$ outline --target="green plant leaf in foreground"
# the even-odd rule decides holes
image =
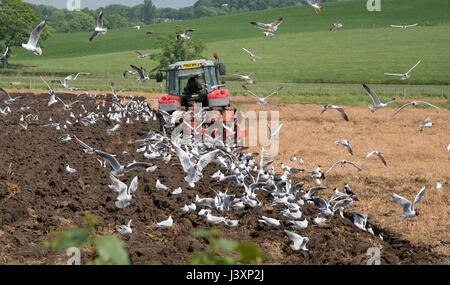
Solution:
[[[107,235],[103,236],[94,238],[94,245],[95,243],[98,258],[89,264],[104,264],[125,265],[130,265],[129,255],[127,251],[125,250],[126,244],[125,242],[112,235]]]
[[[89,241],[89,228],[77,228],[70,230],[66,231],[54,232],[55,238],[54,242],[43,241],[44,245],[54,249],[59,252],[67,248],[74,247],[80,248]]]

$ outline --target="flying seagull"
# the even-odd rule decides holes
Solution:
[[[402,110],[406,107],[410,106],[414,106],[422,104],[425,104],[431,106],[435,108],[440,109],[440,108],[432,104],[425,101],[414,101],[407,103],[400,107],[393,115],[394,116],[396,115]]]
[[[423,186],[417,195],[412,203],[408,200],[394,193],[392,195],[394,199],[394,200],[398,205],[402,207],[403,211],[403,216],[405,217],[401,220],[406,220],[414,217],[420,214],[414,210],[414,206],[419,202],[420,202],[424,194],[425,188],[427,187]]]
[[[251,73],[247,75],[243,74],[232,74],[231,77],[236,78],[242,79],[246,81],[247,84],[254,84],[254,80],[251,78],[249,77],[254,73]],[[238,70],[237,72],[239,72]]]
[[[48,106],[50,106],[57,102],[56,97],[56,95],[64,94],[64,92],[57,91],[55,92],[49,85],[41,76],[41,80],[46,84],[49,90],[50,98],[49,103],[48,101]]]
[[[342,28],[343,26],[341,22],[339,21],[335,23],[330,27],[329,31],[333,31],[338,28]]]
[[[137,190],[138,184],[138,176],[135,176],[131,182],[129,186],[128,186],[123,182],[116,178],[114,175],[110,174],[110,178],[112,182],[112,184],[108,186],[113,190],[118,193],[117,201],[115,203],[116,207],[121,209],[126,207],[130,205],[130,202],[132,198],[132,193],[133,193]]]
[[[310,0],[302,0],[302,3],[308,6],[313,7],[316,13],[319,13],[317,12],[321,11],[322,7],[320,6],[321,0],[319,0],[315,3],[311,3]]]
[[[263,58],[255,55],[251,52],[245,48],[241,48],[248,53],[251,57],[251,59],[254,63],[257,59],[261,59]]]
[[[279,25],[283,22],[283,18],[279,18],[279,19],[272,23],[268,24],[261,23],[259,22],[255,22],[253,21],[249,23],[256,27],[273,33],[274,32],[277,30]]]
[[[263,33],[265,37],[275,37],[275,35],[273,33],[269,32],[261,32]]]
[[[96,38],[99,34],[99,33],[106,34],[107,30],[107,27],[103,28],[103,11],[101,11],[98,18],[97,25],[94,30],[94,32],[89,39],[89,43],[90,42]]]
[[[4,53],[0,53],[0,60],[6,59],[9,49],[9,47],[6,47],[6,49]]]
[[[268,95],[267,95],[263,97],[258,96],[255,92],[251,91],[247,86],[243,85],[242,84],[243,89],[244,89],[250,93],[251,94],[258,98],[257,104],[260,105],[264,105],[268,103],[264,100],[270,97],[275,94],[279,94],[277,93],[284,87],[282,86],[280,87],[276,90]]]
[[[381,160],[383,164],[387,167],[387,164],[383,156],[382,156],[381,152],[375,150],[375,151],[368,152],[366,156],[366,158],[371,157],[369,156],[375,155]]]
[[[27,50],[32,52],[36,55],[42,56],[42,49],[39,47],[37,47],[38,42],[42,31],[46,23],[46,19],[45,21],[40,22],[31,33],[27,44],[22,43],[22,47]]]
[[[138,57],[136,58],[141,59],[145,59],[143,58],[153,55],[151,54],[142,54],[141,52],[137,51],[136,52],[138,55]]]
[[[353,151],[348,141],[344,139],[337,141],[335,141],[336,146],[337,145],[341,145],[352,155],[353,155]]]
[[[365,89],[370,96],[372,100],[374,105],[369,104],[369,109],[373,112],[375,112],[377,109],[385,107],[390,103],[394,102],[396,98],[392,98],[392,99],[388,101],[383,103],[381,102],[380,101],[376,93],[369,88],[366,84],[363,84],[364,89]]]
[[[125,77],[126,79],[128,74],[133,74],[133,75],[137,73],[137,71],[128,70],[124,70],[122,76],[123,74],[124,79]]]
[[[113,169],[111,172],[114,176],[121,176],[125,174],[126,173],[138,168],[147,168],[152,166],[154,165],[150,163],[140,162],[134,162],[126,166],[121,165],[113,155],[104,152],[100,150],[95,150],[93,151],[99,155],[110,164]]]
[[[187,29],[181,34],[177,34],[176,37],[177,41],[180,38],[182,38],[186,40],[188,40],[191,38],[188,35],[188,33],[195,31],[194,29]]]
[[[345,112],[341,107],[335,105],[327,104],[328,105],[324,105],[322,110],[320,114],[323,114],[326,110],[330,109],[334,109],[334,110],[338,111],[343,118],[344,120],[349,121],[348,117]]]
[[[0,91],[4,93],[8,98],[4,100],[4,103],[8,105],[12,104],[15,100],[20,98],[23,96],[19,96],[12,98],[8,92],[2,88],[0,88]]]
[[[271,130],[269,126],[268,125],[269,133],[269,138],[274,137],[276,134],[277,136],[277,134],[283,125],[284,124],[281,124],[277,126],[274,131]]]
[[[86,90],[87,89],[69,87],[68,82],[69,81],[75,80],[81,75],[89,75],[89,73],[79,72],[76,74],[71,74],[64,78],[63,82],[59,79],[50,81],[51,83],[56,84],[60,84],[62,88],[69,89],[72,91],[82,90]]]
[[[420,59],[409,71],[403,74],[386,73],[383,74],[385,75],[401,77],[402,80],[406,80],[410,78],[409,72],[410,73],[421,61]]]
[[[406,25],[390,25],[391,27],[398,28],[406,29],[410,27],[413,27],[418,26],[418,23],[414,23],[416,24]]]
[[[337,165],[342,167],[346,165],[350,165],[356,168],[356,170],[357,168],[359,172],[360,171],[364,170],[352,162],[350,161],[342,160],[340,161],[339,161],[333,164],[325,173],[325,174],[327,173]]]
[[[133,65],[129,65],[135,70],[136,70],[139,75],[139,80],[138,78],[139,83],[144,83],[151,78],[148,76],[153,72],[158,68],[155,68],[149,71],[146,77],[145,75],[145,71],[143,67],[139,68]]]

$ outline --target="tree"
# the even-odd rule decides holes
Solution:
[[[37,13],[26,4],[19,0],[4,0],[0,2],[0,38],[4,45],[9,47],[11,54],[13,46],[21,46],[22,43],[27,43],[31,32],[42,20],[38,18]],[[41,43],[47,39],[50,35],[49,30],[45,27],[41,34],[40,41]],[[3,67],[7,69],[7,58],[3,59]],[[40,44],[43,48],[44,44]]]
[[[185,40],[181,38],[177,39],[174,34],[173,37],[160,36],[158,39],[158,43],[162,51],[158,54],[154,54],[151,58],[159,62],[158,68],[163,69],[167,69],[169,65],[179,61],[194,60],[202,57],[201,53],[207,48],[204,43],[200,41],[191,40]],[[176,26],[176,34],[182,33],[186,28],[181,26]]]
[[[154,20],[155,16],[156,7],[153,5],[152,0],[144,0],[143,13],[143,21],[145,24],[149,24],[153,23],[153,18]]]
[[[107,18],[106,16],[104,19],[104,26],[108,28],[109,29],[114,29],[121,28],[129,26],[129,24],[126,18],[121,16],[117,14],[109,14]]]

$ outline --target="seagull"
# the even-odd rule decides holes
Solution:
[[[273,218],[265,217],[267,216],[262,216],[258,221],[263,223],[269,226],[280,226],[280,221]]]
[[[139,25],[137,25],[132,28],[139,30],[140,30],[141,26]]]
[[[73,102],[72,102],[69,104],[64,103],[57,95],[56,98],[56,99],[60,101],[64,106],[64,110],[68,111],[72,110],[72,105],[80,101],[78,100],[77,100]]]
[[[258,98],[257,104],[260,105],[264,105],[268,103],[264,100],[270,97],[275,94],[279,94],[277,93],[284,87],[282,86],[280,87],[276,90],[268,95],[267,95],[263,97],[258,96],[255,92],[251,91],[247,86],[243,85],[242,84],[243,89],[244,89],[250,93]]]
[[[268,125],[269,133],[269,138],[271,138],[277,135],[277,134],[280,130],[283,125],[282,123],[276,127],[274,131],[271,130],[269,126]]]
[[[337,145],[339,145],[339,144],[343,146],[351,155],[353,155],[353,151],[348,141],[344,139],[337,141],[335,141],[336,146]]]
[[[249,23],[256,27],[273,33],[274,32],[277,30],[279,25],[283,22],[283,18],[279,18],[279,19],[272,23],[268,24],[261,23],[259,22],[255,22],[253,21]]]
[[[4,53],[0,53],[0,58],[1,60],[6,59],[9,49],[9,47],[6,47],[6,49]]]
[[[177,34],[176,37],[177,41],[180,38],[182,38],[186,40],[188,40],[191,38],[188,35],[188,33],[195,31],[194,29],[187,29],[181,34]]]
[[[0,88],[0,91],[4,93],[8,98],[4,100],[4,103],[8,105],[12,104],[15,100],[20,98],[23,96],[19,96],[12,98],[8,92],[2,88]]]
[[[211,215],[211,212],[209,211],[206,216],[206,220],[208,224],[209,224],[215,225],[222,222],[224,222],[228,219],[225,217],[220,217]]]
[[[32,52],[36,55],[42,56],[42,49],[39,47],[37,47],[38,42],[42,31],[46,23],[46,19],[45,21],[40,22],[31,33],[28,41],[26,45],[22,43],[22,47],[27,50]]]
[[[313,195],[318,191],[327,189],[327,187],[323,186],[319,186],[317,187],[313,187],[309,189],[307,193],[302,196],[303,199],[307,200],[311,200],[313,199]]]
[[[442,184],[438,181],[435,186],[436,189],[441,189],[442,188]]]
[[[58,84],[60,84],[63,88],[67,89],[71,89],[71,91],[83,90],[87,90],[86,89],[78,88],[73,88],[68,86],[68,81],[75,80],[81,75],[89,75],[89,73],[79,72],[76,74],[72,74],[65,77],[63,81],[59,80],[60,79],[54,80],[52,80],[51,83]]]
[[[251,59],[254,63],[257,59],[261,59],[263,58],[255,55],[251,52],[245,48],[241,48],[248,53],[249,53],[250,57],[251,55]]]
[[[420,124],[419,129],[421,132],[423,128],[426,127],[431,127],[433,124],[430,119],[431,118],[428,118],[426,119]]]
[[[129,65],[135,70],[136,70],[139,75],[138,83],[144,83],[148,80],[150,79],[149,76],[152,72],[156,70],[158,68],[155,68],[149,71],[146,77],[144,74],[145,71],[143,67],[139,68],[133,65]]]
[[[275,35],[273,33],[269,32],[261,32],[263,33],[265,37],[275,37]]]
[[[414,23],[416,24],[406,25],[390,25],[391,27],[398,28],[406,29],[410,27],[413,27],[418,26],[418,23]]]
[[[350,161],[342,160],[340,161],[339,161],[333,164],[325,173],[325,174],[329,172],[330,170],[334,168],[334,166],[338,165],[342,167],[348,164],[353,166],[359,170],[357,171],[361,171],[364,170],[352,162]]]
[[[308,251],[307,247],[306,249],[306,245],[309,241],[309,238],[307,237],[303,237],[293,232],[288,230],[284,230],[284,231],[287,235],[292,242],[293,240],[293,245],[292,243],[291,247],[294,251],[302,249],[300,250]]]
[[[394,193],[393,194],[394,201],[400,206],[401,206],[403,210],[403,214],[404,218],[401,220],[406,220],[414,217],[420,214],[416,211],[414,209],[415,204],[416,204],[421,201],[422,198],[426,187],[424,186],[423,186],[417,195],[412,203],[408,200]]]
[[[161,183],[159,179],[157,179],[155,186],[157,190],[167,190],[168,188],[168,187]]]
[[[390,103],[395,101],[395,97],[390,100],[386,102],[382,103],[379,99],[375,92],[374,92],[365,84],[362,85],[371,97],[374,105],[369,104],[369,109],[373,112],[377,111],[375,110],[377,109],[385,107]]]
[[[99,17],[98,18],[97,25],[94,30],[94,32],[89,39],[89,43],[90,42],[94,39],[100,34],[98,33],[106,34],[107,30],[107,28],[103,28],[103,11],[100,11]]]
[[[171,216],[170,215],[168,219],[163,221],[156,224],[156,227],[160,229],[166,229],[170,228],[173,224],[173,220]]]
[[[73,168],[71,168],[68,164],[66,167],[66,171],[69,173],[73,173],[77,172],[77,170]]]
[[[333,211],[332,209],[333,214],[337,211],[339,210],[341,217],[344,218],[343,212],[343,208],[348,205],[352,203],[354,200],[351,198],[347,198],[338,202],[333,206]]]
[[[344,190],[345,194],[349,196],[351,198],[356,201],[360,201],[359,200],[355,193],[354,194],[350,188],[348,183],[347,182],[344,186]]]
[[[362,214],[361,214],[355,211],[352,212],[353,216],[353,223],[359,228],[364,231],[366,231],[367,217],[369,216]]]
[[[341,22],[339,21],[335,23],[330,27],[329,31],[333,31],[338,28],[342,28],[343,26]]]
[[[335,212],[330,210],[330,202],[332,201],[327,201],[321,197],[316,196],[312,196],[314,197],[311,197],[314,203],[314,204],[318,206],[320,210],[320,213],[325,216],[333,216],[334,213]]]
[[[132,220],[130,219],[127,224],[128,225],[122,225],[118,226],[118,228],[116,229],[120,234],[125,235],[130,235],[132,233],[131,224]]]
[[[308,224],[308,222],[306,218],[302,221],[295,221],[289,220],[288,222],[292,223],[291,227],[295,229],[299,230],[307,228]]]
[[[124,78],[127,78],[127,74],[133,74],[133,75],[137,73],[137,71],[125,70],[124,70],[122,74]]]
[[[447,144],[445,147],[446,150],[449,151],[450,151],[450,144]]]
[[[151,54],[142,54],[141,52],[137,51],[136,52],[138,55],[138,57],[136,58],[141,59],[145,59],[143,58],[153,55]]]
[[[179,209],[184,213],[188,213],[196,210],[196,204],[194,203],[192,203],[188,205],[186,204],[181,208]]]
[[[48,106],[50,106],[57,102],[56,97],[56,95],[64,94],[64,92],[54,91],[53,90],[45,80],[41,77],[40,77],[42,81],[46,84],[49,89],[50,99],[48,103]]]
[[[247,75],[241,74],[232,74],[231,77],[236,78],[237,78],[245,80],[247,84],[254,84],[254,80],[249,76],[253,74],[254,73],[251,73]]]
[[[129,206],[130,202],[132,198],[132,193],[133,193],[137,190],[138,184],[138,176],[135,176],[132,180],[129,186],[129,187],[124,183],[115,177],[114,175],[110,174],[110,178],[112,182],[112,184],[108,186],[113,190],[118,193],[117,201],[115,203],[116,207],[121,209],[126,207]]]
[[[116,176],[121,176],[128,172],[129,172],[135,169],[143,167],[145,168],[153,166],[154,165],[150,163],[140,162],[134,162],[130,164],[125,167],[118,162],[116,158],[112,155],[104,152],[100,150],[94,150],[95,153],[99,155],[110,164],[113,169],[110,173]]]
[[[326,221],[326,218],[321,217],[317,217],[313,219],[313,223],[317,225],[321,224],[322,222]]]
[[[440,108],[432,104],[425,101],[413,101],[408,103],[407,103],[400,107],[393,115],[394,116],[398,114],[402,109],[408,106],[414,106],[422,104],[425,104],[431,106],[435,108],[440,109]]]
[[[387,164],[384,158],[381,153],[381,152],[374,150],[375,151],[368,152],[366,156],[366,158],[367,158],[375,154],[382,162],[387,168]]]
[[[331,109],[333,109],[339,112],[343,118],[344,120],[349,121],[349,120],[344,110],[340,107],[335,105],[327,104],[328,105],[324,105],[322,110],[320,114],[323,114],[326,110]]]
[[[311,3],[310,0],[302,0],[302,3],[308,6],[309,6],[313,7],[316,13],[319,13],[317,12],[321,11],[322,7],[320,5],[321,0],[319,0],[315,3]]]
[[[231,227],[235,227],[239,226],[239,220],[235,220],[225,219],[224,223],[228,226]]]
[[[384,75],[394,76],[401,77],[402,80],[406,80],[410,78],[409,72],[410,73],[421,61],[420,59],[409,71],[403,74],[384,73]]]

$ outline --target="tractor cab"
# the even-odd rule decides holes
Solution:
[[[202,103],[202,107],[220,107],[224,108],[229,107],[230,103],[229,96],[229,90],[219,89],[225,85],[219,85],[219,75],[225,75],[225,67],[220,63],[215,53],[216,62],[203,59],[197,60],[176,62],[170,65],[167,70],[161,70],[156,79],[162,83],[163,77],[161,72],[166,72],[167,76],[166,87],[167,94],[159,98],[159,109],[168,112],[172,112],[182,107],[187,108],[192,106],[196,103]]]

